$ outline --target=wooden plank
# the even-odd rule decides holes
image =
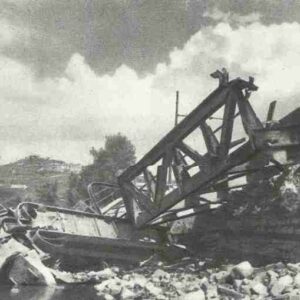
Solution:
[[[165,215],[160,217],[160,218],[155,219],[151,224],[156,225],[181,219],[190,217],[204,212],[212,211],[215,210],[210,208],[210,204],[206,203],[207,204],[203,204],[200,206],[194,207],[184,208],[179,211],[170,212],[170,214]]]

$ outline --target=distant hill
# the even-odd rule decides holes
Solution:
[[[79,173],[81,169],[81,165],[77,164],[69,164],[63,161],[50,159],[51,158],[43,158],[36,155],[32,155],[15,162],[4,165],[0,165],[0,203],[7,205],[14,205],[18,202],[26,199],[32,201],[40,201],[38,191],[44,186],[48,184],[57,184],[57,190],[58,200],[56,204],[66,206],[65,200],[69,177],[71,173]]]

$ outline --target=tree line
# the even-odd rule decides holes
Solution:
[[[69,178],[69,185],[67,193],[67,198],[71,205],[75,204],[78,200],[88,198],[87,187],[91,182],[99,181],[101,182],[116,183],[118,175],[120,175],[123,171],[136,162],[135,148],[131,141],[125,136],[119,133],[114,135],[109,135],[105,137],[105,145],[99,149],[91,148],[90,153],[93,160],[91,164],[84,166],[79,174],[72,173]]]
[[[86,166],[84,166],[79,174],[71,173],[68,180],[66,196],[70,206],[72,206],[80,200],[88,198],[87,187],[91,182],[97,181],[111,183],[116,183],[118,175],[119,175],[136,161],[135,148],[131,141],[125,136],[120,133],[106,136],[104,146],[99,149],[92,148],[89,153],[92,157],[92,163]],[[38,201],[55,205],[59,199],[58,194],[58,186],[57,181],[50,183],[46,183],[37,189]]]

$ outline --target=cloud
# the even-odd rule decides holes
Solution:
[[[267,26],[257,22],[245,25],[233,26],[224,23],[204,28],[189,39],[182,49],[174,49],[169,56],[169,62],[158,64],[155,71],[141,78],[133,69],[125,65],[120,66],[112,75],[99,75],[86,62],[82,55],[75,53],[71,56],[63,73],[56,77],[37,78],[29,66],[0,54],[0,109],[1,113],[0,124],[1,157],[4,162],[35,153],[75,162],[88,163],[90,158],[88,151],[92,146],[98,147],[102,145],[105,135],[121,132],[126,135],[135,143],[139,157],[157,143],[162,136],[172,128],[174,119],[175,90],[181,90],[180,113],[187,113],[197,105],[217,86],[217,82],[210,78],[209,74],[216,69],[224,66],[229,70],[232,77],[253,75],[260,90],[252,95],[254,105],[261,117],[265,117],[267,103],[275,99],[280,100],[278,115],[282,115],[298,105],[297,100],[300,94],[300,65],[296,63],[300,60],[300,25],[296,23],[286,23]]]
[[[8,24],[5,20],[0,20],[0,29],[1,27],[0,34],[0,44],[1,46],[9,44],[11,44],[14,39],[15,41],[16,35],[15,29],[12,25]]]
[[[0,121],[0,140],[2,140],[2,159],[5,161],[20,157],[31,152],[40,153],[44,155],[57,157],[68,161],[85,162],[89,160],[89,147],[102,145],[105,135],[121,132],[127,135],[143,149],[149,146],[149,140],[157,140],[160,132],[166,127],[165,120],[172,117],[172,115],[164,116],[163,111],[168,110],[169,104],[162,100],[159,92],[151,88],[152,74],[140,80],[135,71],[125,66],[119,67],[113,75],[98,76],[85,62],[84,58],[78,54],[73,54],[63,74],[59,77],[40,80],[36,78],[29,68],[22,64],[0,55],[0,88],[2,92],[0,96],[0,108],[2,112],[2,117]],[[70,155],[70,144],[73,148],[78,146],[78,153]],[[9,152],[8,147],[16,148]],[[162,111],[154,111],[160,107]],[[150,131],[154,129],[154,134]]]
[[[24,42],[21,38],[18,47],[7,47],[5,54],[9,57],[16,59],[31,66],[41,76],[59,76],[70,58],[75,53],[79,53],[85,57],[85,61],[99,74],[113,73],[120,65],[125,64],[142,74],[154,69],[158,61],[164,61],[173,47],[184,45],[188,38],[200,28],[202,19],[201,15],[204,10],[201,5],[196,10],[191,7],[186,12],[185,5],[185,0],[175,1],[142,1],[128,0],[124,1],[96,0],[79,0],[75,1],[63,0],[46,0],[42,1],[30,0],[0,0],[1,6],[0,17],[2,14],[9,19],[11,23],[28,30],[30,42]]]
[[[253,12],[249,14],[245,15],[242,15],[235,13],[229,11],[227,12],[222,11],[216,7],[213,7],[213,8],[204,12],[203,16],[218,22],[231,23],[236,24],[245,25],[256,22],[259,22],[261,18],[261,14],[257,12]]]
[[[297,101],[293,100],[300,92],[300,80],[297,75],[300,70],[300,66],[296,63],[300,58],[300,23],[285,23],[267,26],[259,23],[255,23],[235,28],[226,23],[220,23],[213,27],[208,27],[193,35],[182,49],[175,49],[170,55],[170,64],[158,64],[155,84],[161,89],[174,89],[181,86],[185,88],[185,92],[195,99],[200,95],[204,96],[215,84],[207,75],[212,71],[223,66],[228,69],[232,77],[243,77],[254,76],[260,88],[258,92],[254,94],[254,103],[261,111],[268,101],[276,99],[286,102],[290,101],[287,106],[296,105]]]
[[[10,45],[15,44],[21,39],[22,39],[24,43],[29,37],[29,31],[26,29],[13,24],[6,19],[4,18],[0,18],[0,47],[5,47]]]

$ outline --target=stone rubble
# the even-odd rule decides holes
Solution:
[[[168,272],[169,266],[162,266],[152,267],[146,271],[142,268],[131,270],[116,272],[114,277],[103,281],[95,286],[100,299],[162,299],[194,300],[241,299],[249,300],[254,299],[300,299],[300,263],[296,264],[288,264],[278,263],[258,268],[253,267],[249,262],[242,262],[236,265],[225,265],[218,268],[210,268],[205,265],[201,267],[196,262]]]
[[[93,284],[99,299],[110,300],[152,299],[163,300],[169,299],[192,300],[243,299],[247,300],[258,299],[300,299],[300,263],[284,263],[280,262],[257,268],[253,266],[247,261],[234,265],[222,265],[211,260],[200,261],[199,259],[185,258],[173,265],[166,265],[159,261],[154,260],[151,264],[142,264],[137,268],[126,269],[114,266],[109,266],[99,271],[85,271],[73,273],[47,267],[42,261],[42,254],[21,245],[12,238],[4,243],[0,244],[1,257],[0,264],[0,283],[6,284],[9,282],[12,286],[12,291],[21,285],[45,285],[52,286],[56,284]]]

